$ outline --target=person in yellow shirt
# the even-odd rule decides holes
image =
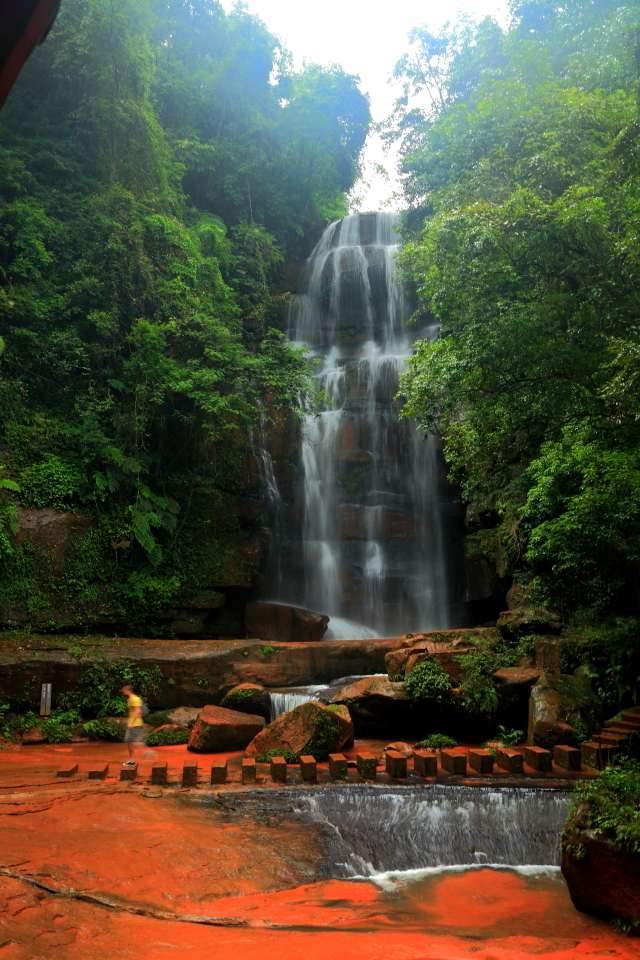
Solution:
[[[143,701],[140,697],[136,695],[132,686],[128,684],[123,687],[121,691],[127,698],[128,722],[125,737],[129,753],[129,760],[122,765],[130,766],[135,765],[135,745],[144,742],[145,729],[142,712]]]

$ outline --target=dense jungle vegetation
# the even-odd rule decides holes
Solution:
[[[403,383],[407,415],[416,416],[426,430],[443,428],[448,462],[468,501],[472,553],[496,566],[500,576],[514,576],[538,598],[581,625],[596,625],[618,650],[639,651],[637,613],[640,596],[640,116],[639,111],[640,3],[609,0],[512,0],[510,24],[503,30],[490,19],[476,25],[461,21],[436,36],[422,29],[413,32],[410,51],[395,68],[405,88],[386,133],[402,147],[406,200],[404,268],[418,288],[422,306],[442,322],[442,335],[436,343],[420,342]]]
[[[297,253],[304,235],[346,212],[344,196],[358,176],[358,157],[369,127],[369,105],[352,75],[311,64],[296,73],[279,41],[239,3],[228,16],[216,0],[65,0],[49,40],[33,54],[0,116],[0,460],[0,601],[7,611],[17,606],[47,624],[47,611],[58,608],[54,627],[72,626],[105,608],[130,631],[148,628],[147,616],[163,604],[185,605],[203,587],[224,583],[229,541],[244,535],[235,497],[243,492],[242,461],[265,400],[284,411],[313,401],[309,368],[283,335],[285,260]],[[29,545],[15,544],[16,498],[22,508],[55,508],[89,516],[93,524],[68,557],[54,584],[50,563]]]

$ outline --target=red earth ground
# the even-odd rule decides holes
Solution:
[[[0,960],[113,960],[132,957],[161,960],[182,954],[189,960],[208,958],[314,960],[363,960],[421,960],[511,960],[541,956],[548,960],[574,960],[599,957],[640,960],[640,941],[616,933],[607,925],[574,910],[559,874],[524,876],[515,871],[484,868],[418,875],[409,882],[323,881],[319,825],[283,821],[266,823],[230,816],[222,802],[194,803],[204,790],[150,790],[144,767],[161,758],[178,772],[187,754],[184,746],[148,751],[140,766],[140,782],[88,781],[82,772],[99,760],[110,761],[115,775],[123,758],[123,744],[77,744],[26,748],[0,753]],[[72,781],[56,778],[56,768],[69,759],[80,762],[80,774]],[[230,767],[238,769],[241,755],[233,755]]]

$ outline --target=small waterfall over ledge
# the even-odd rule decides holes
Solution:
[[[289,336],[319,362],[317,376],[330,401],[317,419],[309,417],[304,430],[300,477],[295,497],[290,570],[285,573],[286,591],[275,597],[330,615],[337,630],[335,637],[384,636],[456,626],[451,617],[443,518],[442,462],[436,437],[424,441],[413,423],[399,418],[398,382],[416,337],[435,337],[438,328],[407,328],[412,309],[409,297],[397,278],[398,214],[387,212],[352,215],[329,225],[306,264],[305,291],[291,299]],[[328,638],[335,636],[330,621]]]

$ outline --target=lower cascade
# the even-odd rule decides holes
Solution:
[[[261,807],[280,803],[302,819],[326,824],[325,851],[332,875],[337,878],[380,875],[384,873],[456,866],[490,865],[508,867],[557,868],[560,861],[558,845],[571,800],[568,790],[507,788],[484,788],[442,785],[415,788],[366,787],[288,791],[279,798],[259,800]],[[252,807],[257,799],[255,795],[246,802]]]
[[[412,310],[411,298],[398,279],[396,256],[399,247],[398,214],[387,212],[350,215],[328,226],[307,263],[302,293],[292,298],[288,335],[318,363],[318,378],[328,400],[319,417],[309,417],[303,431],[299,481],[294,496],[289,570],[282,568],[270,588],[278,598],[331,616],[327,639],[394,636],[410,627],[415,630],[441,629],[458,625],[452,604],[445,519],[446,493],[440,478],[441,457],[435,436],[423,440],[414,423],[399,418],[400,404],[396,399],[400,376],[416,336],[434,337],[437,327],[407,327]]]

